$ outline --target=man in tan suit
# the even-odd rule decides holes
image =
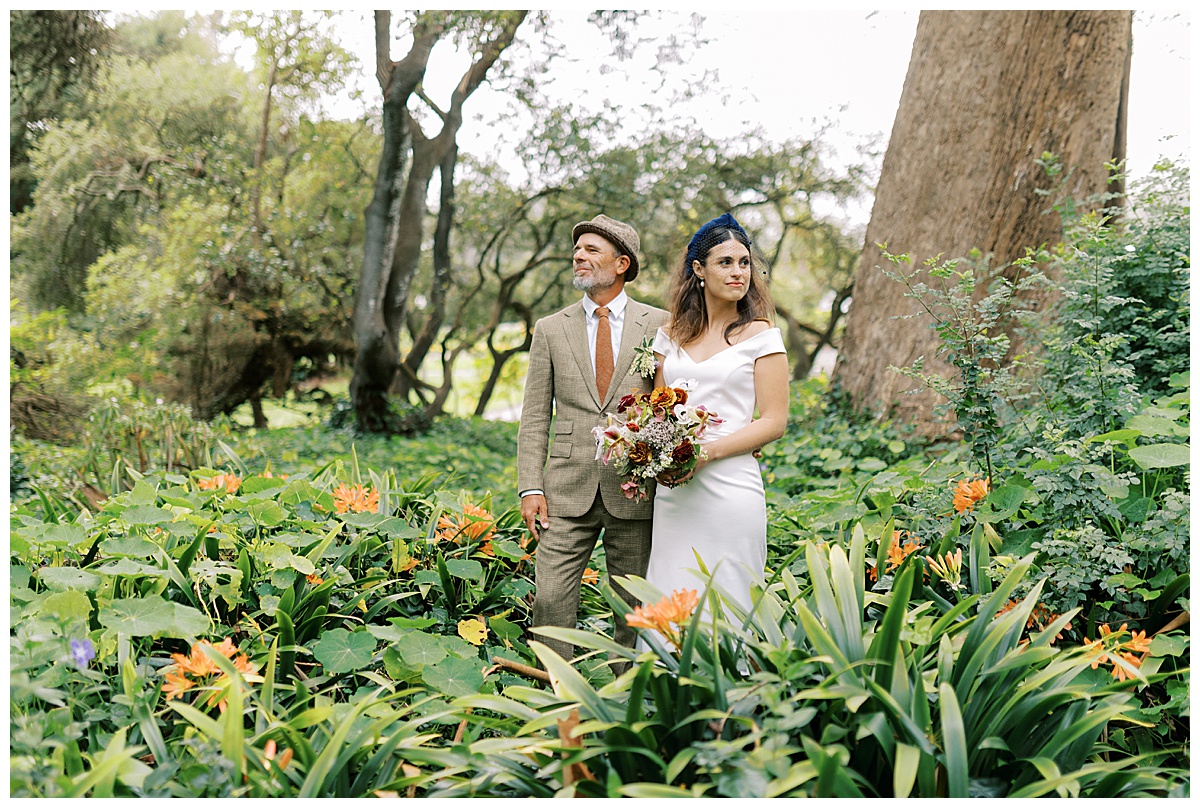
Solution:
[[[586,293],[582,300],[535,323],[518,438],[518,486],[524,523],[537,539],[533,625],[576,628],[582,574],[599,537],[603,537],[609,577],[645,574],[650,552],[652,499],[636,503],[624,495],[616,471],[595,459],[596,446],[592,431],[631,389],[649,390],[653,381],[630,371],[635,348],[668,320],[668,312],[630,300],[623,286],[638,276],[640,239],[632,226],[601,215],[573,227],[574,287]],[[621,615],[615,615],[615,641],[631,647],[636,637]],[[573,644],[541,637],[537,638],[568,661],[574,654]],[[631,605],[638,603],[619,586],[615,590]]]

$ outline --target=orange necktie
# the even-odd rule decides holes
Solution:
[[[601,399],[605,398],[614,370],[614,360],[612,350],[611,328],[608,318],[609,311],[608,307],[597,307],[596,314],[598,318],[595,355],[596,359],[596,374],[597,388]]]

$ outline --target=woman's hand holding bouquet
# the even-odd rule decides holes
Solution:
[[[596,459],[614,465],[625,481],[621,486],[626,496],[637,501],[648,498],[649,480],[671,471],[670,478],[684,483],[699,461],[706,457],[699,441],[710,424],[719,424],[722,420],[702,406],[688,406],[689,393],[695,386],[695,381],[679,379],[669,386],[658,387],[648,392],[635,392],[620,398],[616,413],[607,413],[605,425],[592,429],[598,445]]]

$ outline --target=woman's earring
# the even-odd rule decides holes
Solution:
[[[703,278],[701,278],[700,281],[700,287],[703,288],[704,288],[705,284]]]

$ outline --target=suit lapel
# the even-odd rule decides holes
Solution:
[[[621,381],[625,379],[634,357],[634,350],[640,343],[646,332],[646,319],[650,310],[630,298],[626,304],[625,321],[623,325],[620,349],[614,365],[614,374],[601,409],[606,409],[618,392],[622,395],[629,391],[617,391]]]
[[[578,367],[585,386],[597,407],[601,406],[600,397],[597,390],[594,370],[592,369],[591,358],[586,328],[586,315],[581,302],[564,310],[565,319],[564,326],[567,340]]]

